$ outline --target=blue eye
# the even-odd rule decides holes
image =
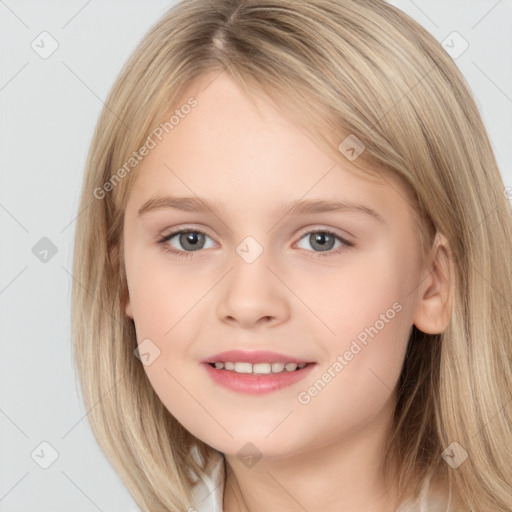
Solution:
[[[192,257],[193,253],[201,249],[206,248],[204,244],[206,238],[211,239],[207,234],[199,230],[195,229],[193,230],[181,230],[173,232],[158,240],[158,243],[162,244],[166,252],[182,257]],[[336,255],[343,252],[347,249],[355,245],[347,240],[332,232],[327,230],[316,230],[305,233],[300,240],[309,237],[308,240],[311,246],[319,248],[319,251],[311,251],[315,253],[312,257],[322,257]],[[176,237],[178,242],[184,250],[171,246],[169,242]],[[332,250],[337,240],[341,245],[334,250]]]

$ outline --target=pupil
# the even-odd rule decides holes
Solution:
[[[331,248],[334,241],[334,239],[331,235],[323,233],[315,233],[314,235],[313,233],[314,239],[314,243],[318,243],[321,250],[327,250]],[[324,239],[330,239],[330,244]]]
[[[182,245],[185,249],[186,248],[193,250],[197,250],[199,245],[199,240],[203,235],[193,232],[189,232],[187,233],[183,233],[182,236],[182,241],[183,239]]]

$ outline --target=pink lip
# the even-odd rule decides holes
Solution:
[[[236,350],[223,352],[202,361],[201,364],[213,380],[224,387],[237,392],[249,394],[262,394],[278,390],[296,383],[306,377],[317,363],[307,361],[290,356],[273,352],[263,351],[251,352]],[[279,362],[284,363],[309,363],[303,368],[290,372],[284,371],[280,373],[272,374],[259,374],[259,375],[239,373],[213,367],[209,364],[216,362],[239,362],[260,363],[264,362],[271,363]]]
[[[231,350],[213,355],[203,360],[202,363],[229,362],[236,362],[261,363],[265,362],[272,363],[282,362],[280,363],[295,363],[299,364],[311,362],[288,355],[267,351],[253,351]]]
[[[264,374],[256,375],[239,373],[216,368],[207,363],[200,364],[205,368],[212,380],[226,388],[237,392],[249,394],[262,394],[278,390],[292,385],[306,377],[311,371],[315,365],[315,363],[308,364],[302,369],[291,372],[283,371],[285,372],[274,374]]]

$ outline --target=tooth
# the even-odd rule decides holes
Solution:
[[[298,369],[304,368],[308,363],[257,363],[253,364],[245,362],[215,362],[215,368],[219,369],[223,369],[240,373],[266,374],[275,373],[281,373],[284,369],[288,372],[292,372]]]
[[[271,371],[271,365],[268,363],[257,363],[253,365],[253,373],[265,374],[269,374]]]
[[[275,373],[281,372],[284,368],[285,367],[284,363],[272,363],[272,372]]]
[[[241,362],[237,362],[234,364],[234,368],[235,372],[242,373],[252,373],[252,364],[250,363]]]

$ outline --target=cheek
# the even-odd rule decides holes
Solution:
[[[375,414],[389,398],[400,376],[412,323],[413,304],[405,278],[413,270],[414,260],[402,261],[397,250],[392,247],[360,259],[351,268],[350,274],[340,274],[339,287],[331,285],[322,310],[322,314],[333,335],[326,334],[322,335],[327,356],[314,380],[309,379],[310,388],[304,387],[301,403],[312,411],[326,411],[331,420],[347,417],[347,412],[354,413],[354,417]],[[328,408],[333,403],[339,407]]]
[[[192,354],[194,337],[199,325],[198,313],[208,300],[204,295],[214,282],[211,272],[200,276],[195,271],[193,276],[187,277],[184,266],[170,264],[164,256],[139,254],[134,250],[128,271],[130,296],[140,353],[150,353],[144,365],[144,370],[154,390],[166,407],[184,427],[194,433],[199,425],[204,424],[204,405],[195,401],[193,397],[200,398],[205,388],[198,385],[196,372],[197,356]],[[209,425],[210,431],[216,425]]]
[[[205,274],[204,279],[196,272],[188,278],[185,265],[173,264],[167,259],[163,249],[158,251],[141,251],[140,255],[135,252],[130,270],[128,269],[130,297],[138,338],[145,337],[154,338],[163,342],[172,336],[175,330],[179,330],[182,325],[187,323],[194,314],[193,310],[204,294],[206,285],[211,287],[211,274],[209,280]]]
[[[410,271],[410,264],[398,255],[399,251],[391,244],[383,245],[381,250],[375,250],[370,253],[353,255],[346,270],[342,269],[322,286],[323,292],[311,297],[333,335],[331,347],[337,351],[348,349],[352,339],[357,339],[364,343],[373,339],[382,341],[374,343],[376,351],[388,344],[384,340],[400,340],[407,329],[410,298],[408,298],[410,290],[404,280]]]
[[[301,386],[295,398],[294,431],[286,441],[291,446],[303,439],[313,436],[310,442],[317,443],[316,439],[333,440],[363,432],[374,422],[390,422],[394,405],[394,392],[400,376],[410,331],[407,306],[394,301],[386,294],[381,294],[380,301],[375,297],[362,312],[353,310],[353,315],[343,314],[343,324],[338,325],[339,331],[343,333],[334,344],[330,344],[328,362],[321,367],[315,375]],[[384,316],[380,318],[381,310]]]

